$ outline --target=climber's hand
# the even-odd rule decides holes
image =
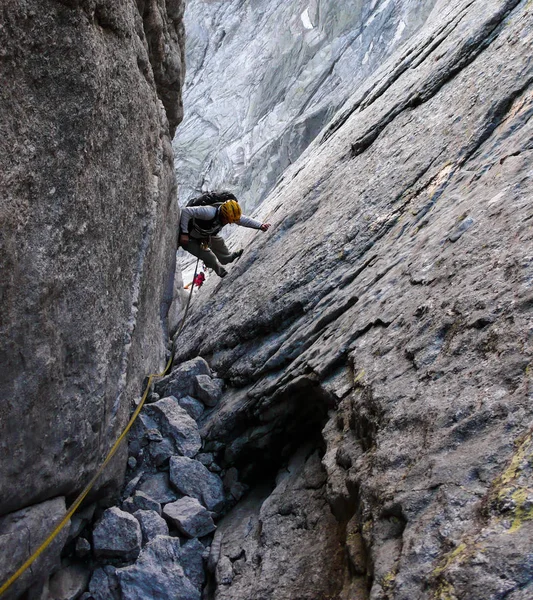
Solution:
[[[263,223],[260,228],[262,232],[263,231],[267,231],[271,226],[271,224],[267,223]]]

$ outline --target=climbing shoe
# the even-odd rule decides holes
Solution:
[[[218,274],[221,278],[225,277],[228,273],[224,268],[221,268],[218,273]]]
[[[233,262],[239,260],[242,255],[244,251],[242,248],[241,249],[233,253],[232,263]]]

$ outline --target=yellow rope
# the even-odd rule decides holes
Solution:
[[[79,507],[90,491],[98,478],[102,473],[116,452],[120,444],[128,433],[139,414],[144,404],[151,386],[153,379],[165,376],[170,368],[172,364],[174,352],[172,351],[169,359],[163,372],[149,376],[145,391],[140,402],[123,432],[115,442],[104,461],[87,485],[75,500],[64,517],[40,546],[26,561],[0,588],[0,595],[3,595],[8,589],[33,563],[44,551],[51,543],[68,522]],[[184,316],[178,331],[174,339],[181,333],[186,319],[194,286],[193,284],[189,297]],[[198,259],[195,271],[195,277],[199,261]]]

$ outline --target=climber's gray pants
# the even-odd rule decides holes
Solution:
[[[194,238],[190,237],[187,245],[183,246],[186,251],[197,257],[204,262],[207,267],[213,269],[220,277],[224,271],[221,265],[227,264],[235,260],[238,253],[230,252],[225,243],[223,238],[219,236],[210,236],[207,243],[208,249],[201,248],[201,241]]]

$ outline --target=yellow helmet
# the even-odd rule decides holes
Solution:
[[[238,222],[242,215],[242,211],[237,201],[235,200],[228,200],[221,205],[220,210],[221,215],[227,223],[233,223]]]

